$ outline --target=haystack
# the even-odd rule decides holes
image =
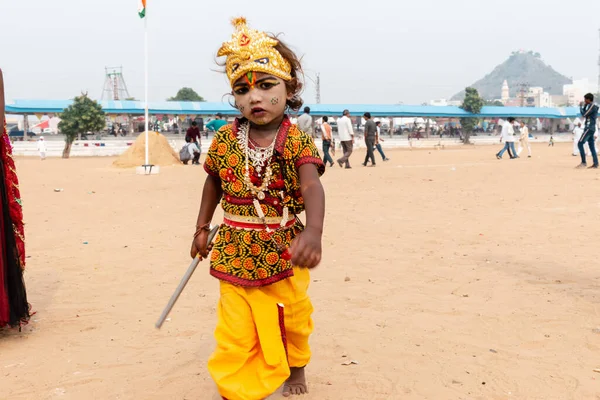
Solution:
[[[168,166],[177,164],[181,164],[178,154],[173,149],[165,136],[157,132],[148,132],[149,144],[149,163],[153,165],[164,166]],[[112,165],[120,168],[127,168],[138,167],[145,164],[145,133],[141,133],[136,140]]]

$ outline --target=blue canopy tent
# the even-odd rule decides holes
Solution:
[[[483,107],[481,113],[477,115],[470,114],[458,107],[452,106],[420,106],[398,105],[356,104],[307,104],[311,109],[311,113],[316,116],[340,116],[346,108],[354,115],[361,115],[366,112],[370,112],[374,117],[430,117],[457,118],[473,116],[480,118],[506,118],[511,116],[517,118],[544,118],[555,119],[574,118],[580,116],[578,107],[556,108],[510,107],[503,107],[489,106]],[[234,116],[240,113],[228,103],[202,102],[179,102],[163,101],[161,102],[149,102],[149,114],[154,115],[158,114],[179,115],[196,115],[209,116],[218,113],[230,116]],[[60,113],[71,104],[72,100],[17,100],[12,104],[6,105],[6,114],[38,114]],[[100,103],[107,114],[121,114],[144,115],[144,103],[137,101],[101,101]]]

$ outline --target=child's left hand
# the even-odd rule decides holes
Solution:
[[[321,260],[322,252],[321,233],[314,229],[308,227],[294,239],[289,250],[292,256],[292,265],[311,269],[319,265]]]

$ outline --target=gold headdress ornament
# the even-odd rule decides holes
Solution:
[[[217,53],[218,57],[226,56],[226,72],[232,86],[239,78],[250,71],[267,73],[288,81],[292,80],[291,73],[292,69],[290,63],[274,48],[279,42],[265,33],[257,30],[248,28],[246,18],[240,17],[232,20],[232,24],[236,28],[236,32],[232,36],[232,40],[224,43]]]

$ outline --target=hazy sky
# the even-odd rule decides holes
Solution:
[[[558,71],[576,79],[587,77],[595,84],[598,74],[600,0],[571,3],[563,0],[374,0],[355,2],[333,0],[275,1],[250,1],[148,0],[150,44],[150,100],[165,100],[183,86],[192,87],[209,101],[220,101],[229,88],[225,76],[216,72],[215,55],[221,43],[229,39],[232,32],[230,17],[245,15],[254,28],[285,34],[284,39],[303,57],[307,75],[322,74],[322,103],[393,103],[418,104],[429,99],[449,97],[489,72],[517,49],[540,51],[544,60]],[[103,87],[105,66],[123,66],[125,78],[132,96],[143,99],[143,23],[137,15],[137,0],[0,0],[0,66],[4,71],[8,101],[25,98],[52,99],[71,98],[86,89],[92,97],[99,98]],[[315,101],[314,85],[309,80],[303,97],[308,104]]]

